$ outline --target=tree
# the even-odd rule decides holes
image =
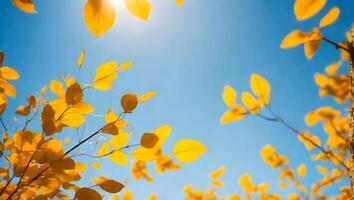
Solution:
[[[5,131],[1,154],[8,160],[9,166],[1,170],[6,183],[0,193],[8,199],[22,195],[32,195],[39,191],[44,198],[56,196],[64,199],[66,195],[57,189],[61,186],[66,189],[75,191],[77,199],[100,199],[101,195],[90,187],[77,186],[71,183],[84,168],[83,164],[74,161],[73,156],[108,157],[116,164],[127,164],[127,159],[122,150],[138,146],[131,155],[136,161],[131,168],[134,178],[152,180],[144,163],[152,161],[156,163],[158,171],[173,170],[180,169],[180,164],[173,162],[171,157],[162,153],[161,148],[172,129],[168,126],[163,126],[150,133],[144,133],[138,144],[128,144],[128,134],[123,130],[128,124],[121,118],[132,112],[138,104],[146,101],[156,94],[149,92],[139,97],[133,93],[124,95],[121,99],[122,112],[117,115],[111,109],[106,113],[104,126],[64,152],[61,142],[51,136],[59,132],[65,127],[78,128],[85,120],[84,116],[93,111],[92,107],[83,101],[83,92],[88,89],[109,90],[117,72],[127,70],[131,65],[130,61],[118,66],[113,61],[100,66],[92,83],[82,87],[75,77],[63,77],[63,83],[53,80],[50,85],[51,91],[59,97],[55,100],[49,101],[44,98],[46,88],[42,90],[41,95],[27,97],[28,105],[17,107],[16,114],[28,117],[33,112],[33,117],[26,119],[24,128],[9,135],[5,124],[1,121]],[[237,102],[238,93],[229,85],[225,85],[222,97],[227,109],[219,121],[223,125],[238,121],[247,116],[254,116],[260,119],[279,124],[289,129],[312,155],[312,160],[317,166],[317,171],[324,176],[307,189],[302,183],[302,178],[308,174],[307,166],[303,163],[299,163],[297,169],[292,169],[286,156],[282,155],[270,144],[265,145],[259,153],[266,164],[279,171],[279,190],[290,187],[297,191],[287,195],[289,200],[306,199],[354,199],[354,129],[352,125],[354,121],[354,64],[354,28],[348,31],[346,39],[336,42],[326,37],[321,30],[335,23],[341,13],[339,7],[332,7],[311,31],[293,30],[281,42],[280,48],[291,48],[303,45],[306,58],[311,59],[316,53],[322,43],[333,46],[341,55],[338,61],[327,66],[324,74],[317,73],[314,77],[321,97],[331,96],[339,106],[345,107],[349,104],[349,116],[331,107],[321,107],[308,113],[305,117],[305,123],[309,128],[319,124],[323,127],[323,135],[327,135],[327,141],[320,141],[318,132],[312,133],[308,130],[299,130],[273,111],[271,106],[271,84],[259,74],[252,74],[250,78],[250,92],[241,92],[241,104]],[[85,22],[90,32],[98,38],[111,29],[115,22],[116,13],[114,8],[108,0],[88,0],[83,10]],[[238,194],[232,194],[227,197],[219,197],[216,191],[224,185],[221,179],[226,167],[221,167],[210,173],[211,184],[207,191],[195,190],[190,184],[183,189],[187,199],[194,200],[233,199],[242,199]],[[253,182],[250,174],[246,173],[239,178],[239,184],[244,191],[246,199],[281,199],[281,194],[269,192],[270,184],[265,182],[258,184]],[[192,162],[207,151],[206,147],[198,141],[183,139],[178,141],[173,150],[176,159],[182,162]],[[294,4],[294,13],[297,21],[304,21],[318,14],[326,4],[326,0],[296,0]],[[0,69],[2,94],[0,110],[3,114],[7,103],[6,96],[15,96],[15,88],[7,81],[16,79],[20,76],[11,68],[5,66]],[[103,142],[96,155],[81,154],[68,156],[72,151],[96,135],[101,134],[111,134],[112,140]],[[151,8],[148,0],[125,0],[125,5],[131,14],[147,21]],[[100,177],[92,182],[106,192],[117,193],[125,186],[121,183],[104,177]],[[12,0],[14,5],[25,12],[36,13],[35,6],[31,0]],[[332,197],[326,196],[322,191],[338,182],[345,184],[349,177],[351,185],[341,187],[339,193]],[[39,112],[41,114],[42,134],[27,130],[27,126]],[[79,57],[78,68],[79,74],[85,55],[84,50]],[[133,194],[130,190],[123,194],[123,199],[131,199]],[[338,73],[340,68],[348,66],[347,72],[343,74]],[[92,168],[100,168],[100,163],[92,163]],[[180,7],[184,0],[175,0]],[[158,194],[152,194],[150,199],[156,199]],[[4,59],[4,54],[1,54],[0,64]],[[332,167],[323,167],[323,163]],[[15,157],[26,158],[20,160]]]

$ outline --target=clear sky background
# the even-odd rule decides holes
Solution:
[[[249,77],[251,73],[258,73],[268,79],[272,86],[272,95],[271,102],[273,110],[299,129],[305,129],[304,114],[323,105],[336,105],[331,98],[318,98],[318,89],[313,80],[314,72],[323,72],[326,65],[336,61],[339,57],[338,53],[325,43],[311,62],[305,59],[302,47],[290,50],[283,50],[279,48],[282,38],[290,31],[297,28],[309,31],[332,5],[338,5],[342,11],[338,23],[322,31],[336,42],[344,38],[344,33],[351,27],[354,17],[352,10],[354,1],[330,1],[324,10],[316,17],[303,23],[296,22],[293,12],[293,1],[275,0],[232,0],[187,0],[182,8],[178,7],[173,0],[152,1],[152,11],[148,23],[131,16],[123,5],[122,1],[117,2],[117,20],[113,29],[97,40],[86,28],[82,14],[84,0],[53,0],[49,1],[34,1],[37,6],[38,14],[34,15],[25,14],[12,6],[10,1],[0,1],[0,49],[6,53],[5,64],[17,69],[21,75],[20,80],[14,82],[18,92],[17,97],[11,100],[9,110],[14,109],[17,105],[25,103],[25,96],[38,93],[42,86],[48,85],[51,79],[60,79],[60,74],[76,74],[76,61],[82,49],[86,49],[87,54],[80,80],[87,84],[93,79],[97,66],[108,61],[133,61],[133,68],[121,74],[110,92],[89,91],[85,99],[96,107],[94,114],[103,115],[109,107],[118,112],[120,108],[120,95],[129,92],[143,93],[155,89],[158,95],[138,108],[135,113],[127,118],[137,135],[167,123],[173,127],[173,132],[164,148],[167,153],[171,152],[173,144],[179,139],[188,138],[200,140],[209,148],[208,152],[195,163],[183,165],[183,169],[177,172],[168,172],[162,176],[157,175],[152,165],[150,169],[156,180],[152,183],[132,180],[128,167],[117,166],[103,158],[104,169],[94,170],[83,176],[83,184],[88,184],[91,178],[102,174],[120,180],[130,179],[127,188],[133,190],[137,199],[146,199],[151,192],[157,192],[161,199],[183,199],[182,187],[190,183],[197,188],[207,189],[209,172],[223,165],[226,169],[226,175],[222,178],[226,186],[220,190],[220,194],[241,193],[238,183],[239,176],[246,172],[251,173],[256,183],[266,181],[272,184],[272,191],[278,191],[278,173],[263,162],[259,154],[260,149],[266,144],[270,143],[282,154],[288,156],[291,166],[296,167],[304,162],[308,164],[309,175],[302,180],[308,185],[320,177],[310,159],[310,154],[290,131],[278,125],[263,121],[254,117],[249,117],[237,123],[221,126],[218,121],[226,108],[221,99],[222,91],[225,84],[230,84],[238,91],[249,90]],[[85,130],[86,134],[104,122],[102,118],[90,116]],[[75,131],[67,129],[61,137],[71,136],[75,139]],[[11,123],[12,113],[7,111],[5,118]],[[335,194],[338,190],[330,190],[327,194]],[[84,149],[88,151],[93,146],[87,145]],[[87,164],[95,161],[83,159]],[[139,137],[134,137],[132,143],[137,141]],[[313,130],[321,130],[320,126]]]

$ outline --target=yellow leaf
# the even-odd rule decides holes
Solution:
[[[150,91],[140,96],[138,100],[140,103],[148,101],[150,99],[156,95],[158,93],[155,91]]]
[[[97,156],[103,156],[109,153],[110,149],[110,141],[108,141],[104,142],[99,148],[98,151]]]
[[[68,112],[63,115],[63,117],[59,120],[65,125],[74,128],[78,128],[82,125],[81,124],[85,122],[85,119],[83,115],[82,115],[78,113]]]
[[[180,139],[175,145],[173,151],[174,156],[181,162],[188,163],[188,162],[192,162],[196,160],[202,155],[207,152],[207,148],[201,143],[198,141],[193,140],[189,139]]]
[[[67,112],[70,112],[82,114],[88,114],[93,112],[94,111],[94,107],[89,104],[85,102],[81,102],[83,101],[79,102],[73,105]]]
[[[247,112],[245,108],[240,105],[236,105],[232,110],[227,110],[223,115],[220,120],[220,124],[223,125],[229,123],[238,121],[244,118],[247,114]]]
[[[16,88],[11,84],[3,80],[0,80],[0,90],[2,90],[7,96],[14,97],[16,96]]]
[[[127,94],[123,96],[122,95],[121,101],[121,105],[124,111],[124,112],[129,113],[133,111],[136,107],[138,104],[138,99],[136,94],[134,94],[130,93],[132,94]]]
[[[87,0],[83,13],[86,24],[90,32],[94,34],[96,37],[100,37],[100,36],[108,31],[113,25],[115,21],[116,14],[115,13],[115,9],[112,3],[108,0]]]
[[[334,23],[338,18],[340,14],[340,9],[337,7],[333,7],[321,20],[319,24],[319,27],[323,28],[324,27],[328,26]]]
[[[214,171],[209,174],[209,176],[212,180],[216,180],[220,178],[224,173],[225,171],[225,167],[223,166]]]
[[[257,188],[252,182],[251,176],[248,174],[243,174],[240,178],[239,182],[243,190],[247,192],[254,192],[258,189]]]
[[[178,6],[182,6],[184,2],[184,0],[176,0],[176,2]]]
[[[169,136],[172,130],[171,126],[167,125],[163,125],[163,126],[157,128],[152,132],[155,133],[158,137],[158,141],[156,145],[155,146],[155,147],[159,147],[158,148],[162,146]]]
[[[75,194],[75,198],[73,199],[80,200],[102,200],[102,196],[99,193],[92,189],[86,188],[80,188]]]
[[[117,71],[116,73],[117,67],[117,63],[115,62],[109,62],[101,65],[97,68],[95,77],[93,87],[100,90],[107,90],[111,89],[112,86],[111,85],[113,81],[117,78]]]
[[[119,149],[126,146],[128,144],[129,136],[125,131],[121,130],[120,130],[118,135],[114,135],[111,139],[113,149]]]
[[[261,76],[257,74],[252,74],[250,80],[250,86],[253,93],[265,104],[269,104],[270,100],[270,97],[271,87],[267,80]]]
[[[144,133],[142,137],[141,136],[141,140],[140,142],[141,146],[142,146],[149,149],[154,147],[157,143],[159,139],[157,135],[153,133]]]
[[[17,80],[19,77],[19,75],[17,71],[7,66],[3,66],[5,67],[0,67],[0,77],[5,79],[8,80]]]
[[[313,40],[306,42],[304,45],[304,49],[305,55],[307,59],[312,59],[312,58],[317,51],[320,45],[320,40]]]
[[[110,179],[106,180],[100,183],[99,185],[101,189],[107,192],[114,193],[116,193],[120,191],[124,188],[124,185],[114,180],[113,180]]]
[[[224,87],[223,94],[223,100],[226,106],[230,107],[228,108],[233,108],[235,106],[237,97],[237,93],[236,92],[231,86],[227,85]]]
[[[130,162],[129,161],[126,154],[124,152],[118,151],[114,151],[114,152],[108,155],[108,158],[113,162],[118,165],[126,165]]]
[[[251,113],[256,114],[257,114],[262,107],[263,105],[261,103],[257,102],[257,101],[253,95],[247,92],[243,92],[242,95],[241,99],[242,99],[243,104],[248,108]]]
[[[157,200],[157,194],[156,193],[152,193],[149,197],[148,200]]]
[[[319,173],[323,175],[329,174],[328,173],[328,169],[320,165],[317,165],[316,168]]]
[[[20,150],[21,151],[33,151],[37,149],[37,145],[38,145],[42,138],[40,134],[37,134],[30,131],[19,131],[14,134],[14,138],[13,138],[16,148]]]
[[[38,12],[35,10],[35,6],[32,1],[33,0],[12,0],[12,2],[16,7],[24,12],[34,14]]]
[[[305,42],[306,42],[308,36],[307,35],[307,34],[300,30],[295,30],[286,35],[282,42],[280,47],[283,48],[292,48],[302,44]]]
[[[326,2],[326,0],[296,0],[294,6],[294,12],[296,17],[298,21],[302,21],[307,19],[315,15],[325,6]]]
[[[50,85],[50,89],[52,92],[53,93],[59,96],[59,97],[63,97],[65,96],[65,92],[64,87],[62,83],[55,80],[51,80]]]
[[[140,147],[136,149],[131,154],[134,159],[146,162],[149,162],[155,160],[157,156],[156,155],[158,149],[152,148],[154,149],[149,149],[142,147]]]
[[[75,162],[75,170],[80,173],[82,173],[86,171],[87,170],[87,166],[85,164],[77,162]]]
[[[131,68],[131,67],[133,63],[130,61],[126,61],[128,62],[125,62],[118,67],[118,71],[125,71]]]
[[[82,100],[83,96],[83,91],[79,83],[76,82],[70,86],[67,90],[65,95],[65,99],[67,103],[73,105],[80,102]]]
[[[307,172],[307,168],[305,164],[304,163],[302,164],[297,168],[297,172],[300,177],[302,177],[306,176]]]
[[[84,51],[86,50],[82,50],[82,51],[78,59],[77,64],[78,68],[81,68],[82,65],[85,57],[86,52]]]
[[[331,64],[328,66],[327,66],[325,70],[328,75],[332,76],[336,74],[338,70],[341,66],[343,63],[342,61],[338,61],[338,62]]]
[[[97,163],[93,163],[92,162],[91,167],[95,169],[99,169],[103,167],[102,166],[101,163],[95,162]]]
[[[70,137],[66,137],[64,143],[66,144],[70,144]]]
[[[119,116],[110,109],[109,109],[106,114],[105,116],[105,120],[107,124],[113,122],[114,122],[119,119]]]
[[[301,199],[298,194],[294,193],[290,193],[289,195],[288,193],[288,200],[300,200]]]
[[[125,0],[125,4],[127,8],[131,14],[146,21],[148,19],[151,7],[149,1],[147,0]]]

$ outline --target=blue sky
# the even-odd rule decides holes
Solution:
[[[164,124],[170,124],[174,129],[164,149],[170,152],[174,143],[180,138],[190,138],[200,140],[209,148],[209,152],[194,163],[184,165],[182,170],[160,176],[153,172],[156,180],[152,183],[132,180],[128,168],[117,166],[107,160],[100,161],[106,166],[100,171],[94,171],[84,176],[83,182],[88,183],[89,178],[102,174],[121,180],[130,179],[127,187],[135,192],[137,199],[146,199],[151,192],[157,192],[162,199],[182,199],[182,187],[190,183],[197,188],[207,188],[209,172],[223,165],[226,167],[225,186],[220,192],[222,194],[241,193],[238,184],[239,176],[245,172],[251,173],[256,182],[271,181],[273,191],[278,191],[277,182],[278,173],[262,162],[259,151],[265,144],[271,143],[280,153],[289,156],[290,165],[295,167],[304,162],[308,164],[310,173],[303,181],[308,184],[320,177],[315,171],[315,165],[311,164],[309,154],[297,140],[293,134],[281,126],[252,117],[248,117],[240,122],[224,126],[219,125],[219,119],[226,108],[221,99],[222,91],[225,84],[230,84],[238,91],[249,90],[249,77],[251,73],[258,73],[267,78],[272,86],[272,97],[271,102],[273,110],[299,129],[306,129],[303,119],[305,113],[324,105],[335,105],[331,98],[318,98],[318,89],[313,80],[314,72],[323,72],[326,65],[336,61],[339,56],[334,49],[326,44],[322,45],[317,55],[310,62],[304,57],[302,48],[283,50],[279,48],[281,40],[290,30],[297,29],[310,30],[332,5],[338,5],[342,11],[339,21],[332,27],[327,28],[323,31],[325,35],[336,41],[344,40],[344,34],[350,27],[354,18],[352,11],[353,1],[330,1],[323,12],[317,17],[302,23],[297,22],[293,14],[293,1],[275,0],[271,1],[259,0],[221,0],[217,1],[203,0],[186,1],[183,7],[179,8],[173,0],[163,1],[152,1],[152,11],[148,22],[144,22],[134,17],[118,2],[116,25],[98,40],[86,29],[82,15],[84,0],[62,0],[58,1],[35,1],[39,13],[35,15],[25,14],[13,7],[9,1],[0,1],[0,49],[6,53],[5,64],[11,66],[19,71],[21,78],[14,83],[19,94],[10,102],[9,111],[25,101],[25,97],[35,93],[44,85],[48,85],[51,79],[59,79],[61,74],[76,74],[75,64],[82,48],[86,50],[87,54],[81,77],[83,83],[89,83],[93,78],[96,68],[101,64],[108,61],[122,61],[132,60],[134,64],[132,69],[121,74],[110,92],[89,91],[85,99],[96,107],[94,114],[103,115],[109,107],[117,111],[120,107],[120,95],[129,92],[141,93],[155,89],[158,93],[155,98],[139,107],[128,119],[137,134],[152,130]],[[86,134],[100,125],[103,119],[91,116],[86,127]],[[75,139],[75,131],[67,129],[62,137],[71,136]],[[7,112],[5,118],[10,121],[13,113]],[[89,164],[93,160],[83,160]],[[335,189],[328,193],[337,193]]]

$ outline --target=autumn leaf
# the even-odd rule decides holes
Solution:
[[[153,133],[144,133],[142,137],[141,138],[140,144],[144,147],[149,149],[154,147],[158,141],[159,139],[157,135]]]
[[[87,0],[83,13],[86,24],[90,32],[94,34],[97,38],[108,31],[113,25],[115,21],[116,16],[115,9],[111,2],[108,0]]]
[[[149,100],[157,94],[157,92],[155,91],[150,91],[140,96],[138,100],[140,102],[138,103],[142,103],[145,102]]]
[[[319,27],[322,28],[330,25],[334,23],[338,18],[340,14],[340,9],[337,7],[333,7],[321,20],[319,24]]]
[[[240,105],[236,105],[233,109],[225,111],[223,115],[220,120],[220,124],[223,125],[229,123],[238,121],[242,119],[247,115],[247,111],[244,107]]]
[[[146,21],[148,21],[147,20],[149,16],[151,7],[149,1],[147,0],[125,0],[125,4],[130,13],[135,16]]]
[[[131,68],[133,63],[131,61],[127,61],[127,62],[122,63],[118,68],[117,70],[121,72],[124,71],[125,71]]]
[[[99,90],[107,90],[111,89],[112,85],[111,85],[113,81],[117,78],[117,63],[115,62],[109,62],[101,65],[97,68],[96,73],[94,80],[93,87]]]
[[[103,156],[109,153],[110,149],[110,141],[108,141],[104,142],[99,148],[98,151],[97,156]]]
[[[280,47],[283,48],[290,48],[295,47],[304,43],[305,41],[306,43],[307,35],[307,34],[300,30],[295,30],[291,32],[283,39],[283,40]]]
[[[99,169],[102,168],[102,164],[97,162],[93,163],[90,165],[90,166],[95,169]]]
[[[96,191],[92,189],[86,188],[81,188],[77,191],[76,191],[75,195],[75,199],[80,200],[102,200],[102,196]]]
[[[65,96],[66,102],[71,105],[75,105],[75,104],[80,102],[82,100],[83,96],[83,91],[79,83],[76,82],[70,86],[67,90]]]
[[[18,72],[10,67],[6,66],[2,67],[0,67],[0,77],[7,80],[16,80],[20,77],[19,76]]]
[[[124,112],[129,113],[133,111],[137,106],[139,101],[138,100],[137,95],[135,94],[130,93],[130,94],[123,95],[121,99],[121,105],[124,111]]]
[[[81,50],[83,51],[81,52],[79,57],[77,63],[78,68],[81,68],[82,65],[85,57],[85,53],[86,54],[85,50]]]
[[[114,180],[108,179],[109,180],[105,180],[99,184],[99,187],[103,190],[107,192],[114,193],[116,193],[120,191],[124,188],[124,185]]]
[[[192,162],[196,160],[202,155],[207,152],[207,148],[201,143],[198,141],[193,140],[189,139],[180,139],[175,145],[173,149],[173,153],[176,158],[181,162],[187,163]]]
[[[306,176],[307,172],[307,168],[305,164],[304,163],[300,165],[297,169],[297,174],[301,177],[302,177]]]
[[[223,94],[223,100],[226,106],[230,107],[228,108],[233,108],[235,106],[237,97],[237,93],[236,92],[231,86],[227,85],[224,87]]]
[[[315,15],[325,6],[326,2],[326,0],[296,0],[294,6],[294,11],[296,18],[298,21],[302,21],[307,19],[310,18]]]
[[[118,151],[113,151],[112,153],[108,155],[108,158],[114,163],[118,165],[126,165],[130,162],[129,161],[126,154],[124,152],[117,150]]]
[[[101,132],[102,131],[104,133],[110,134],[113,135],[118,135],[119,133],[119,128],[117,127],[116,126],[114,122],[112,122],[107,124],[102,128]]]
[[[250,86],[252,91],[257,97],[261,99],[264,104],[269,104],[270,100],[270,97],[271,87],[267,80],[261,76],[257,74],[252,74],[250,80]]]
[[[16,7],[24,12],[32,14],[34,14],[38,12],[35,10],[35,6],[33,2],[31,1],[33,0],[12,0],[12,2]]]

